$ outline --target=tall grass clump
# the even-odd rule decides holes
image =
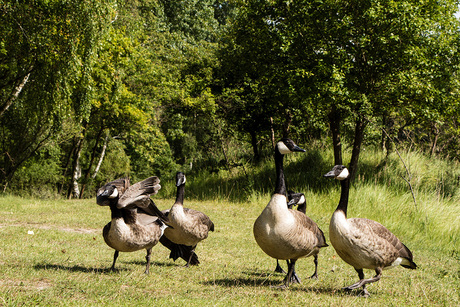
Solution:
[[[402,151],[399,155],[395,153],[387,154],[373,147],[363,148],[355,179],[351,187],[349,216],[370,218],[378,221],[403,238],[445,253],[452,253],[460,249],[460,181],[460,166],[458,162],[430,157],[418,151]],[[188,182],[187,193],[189,197],[202,200],[217,199],[238,202],[245,206],[268,201],[273,190],[275,177],[273,157],[268,157],[256,165],[248,163],[234,169],[212,173],[194,174]],[[324,179],[323,175],[332,168],[334,162],[332,150],[322,148],[308,148],[305,154],[285,156],[285,170],[287,187],[298,192],[304,192],[307,196],[309,206],[307,211],[318,219],[328,221],[340,197],[340,186],[336,181]],[[345,150],[343,161],[349,161],[351,153]]]

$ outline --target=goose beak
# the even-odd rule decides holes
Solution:
[[[296,200],[295,199],[291,199],[293,200],[290,200],[287,204],[288,207],[296,204]]]
[[[291,150],[294,152],[306,152],[306,150],[296,145],[295,145],[293,149]]]
[[[335,178],[335,174],[334,171],[330,171],[324,175],[324,177],[329,178]]]

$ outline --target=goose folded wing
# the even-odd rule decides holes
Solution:
[[[293,213],[299,223],[300,226],[307,229],[315,234],[317,238],[318,243],[317,244],[318,247],[327,247],[328,245],[326,242],[326,240],[323,232],[313,220],[301,212],[302,211],[295,210],[290,211]]]
[[[348,221],[353,221],[354,225],[364,230],[367,228],[367,231],[374,234],[385,241],[387,247],[391,246],[396,255],[399,257],[407,259],[411,263],[410,267],[416,266],[412,261],[413,257],[411,252],[391,231],[381,224],[373,220],[367,219],[351,219]]]
[[[214,224],[209,217],[205,214],[203,212],[187,208],[184,208],[184,213],[187,215],[194,216],[195,219],[201,224],[206,225],[209,231],[214,231]]]

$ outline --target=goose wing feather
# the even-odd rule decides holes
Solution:
[[[373,220],[361,218],[352,218],[348,221],[356,228],[361,230],[363,236],[366,236],[366,233],[370,235],[372,234],[381,239],[381,243],[379,245],[380,252],[393,253],[395,257],[400,257],[408,260],[410,264],[409,266],[403,265],[403,266],[411,268],[416,268],[411,251],[389,230],[381,224]],[[378,249],[374,251],[379,252]]]
[[[293,214],[297,221],[299,226],[305,229],[306,229],[314,234],[317,240],[317,242],[316,246],[319,247],[327,247],[328,245],[326,242],[326,240],[323,232],[313,220],[300,211],[290,209],[290,212]]]
[[[194,218],[199,224],[206,225],[208,229],[208,231],[214,231],[214,224],[207,215],[199,211],[187,208],[184,208],[184,213],[188,216],[193,216]]]
[[[118,201],[117,208],[123,208],[129,205],[132,205],[140,207],[144,207],[149,206],[150,202],[150,195],[156,194],[161,187],[159,184],[160,181],[158,177],[153,176],[146,179],[136,183],[130,186],[126,190],[122,195]]]

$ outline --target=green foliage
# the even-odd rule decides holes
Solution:
[[[50,198],[54,198],[58,197],[57,188],[62,181],[61,169],[58,161],[57,152],[53,153],[48,151],[41,151],[40,155],[28,160],[17,170],[6,191],[9,193],[13,192],[23,196],[45,199]]]
[[[458,10],[455,1],[428,2],[380,0],[358,1],[200,1],[194,0],[168,1],[144,0],[73,2],[54,0],[26,2],[0,1],[0,183],[14,193],[13,187],[25,188],[30,181],[46,182],[47,190],[64,194],[77,182],[88,197],[100,183],[125,175],[140,179],[152,175],[171,176],[177,168],[203,178],[218,172],[236,176],[227,189],[238,186],[249,193],[254,190],[261,194],[259,177],[234,175],[252,169],[252,164],[272,155],[272,132],[276,138],[285,135],[305,144],[331,142],[326,136],[337,127],[341,143],[354,144],[359,150],[361,143],[383,147],[391,155],[393,142],[398,142],[398,148],[411,148],[449,159],[458,160],[460,150],[459,141],[458,20],[453,14]],[[50,178],[47,182],[40,174],[32,174],[40,163],[47,166]],[[103,166],[92,180],[97,163],[104,153]],[[453,195],[454,189],[446,188],[446,195]],[[74,179],[80,165],[82,176]],[[390,138],[380,131],[383,126]],[[342,148],[348,158],[348,148]],[[299,167],[309,167],[300,161]]]

